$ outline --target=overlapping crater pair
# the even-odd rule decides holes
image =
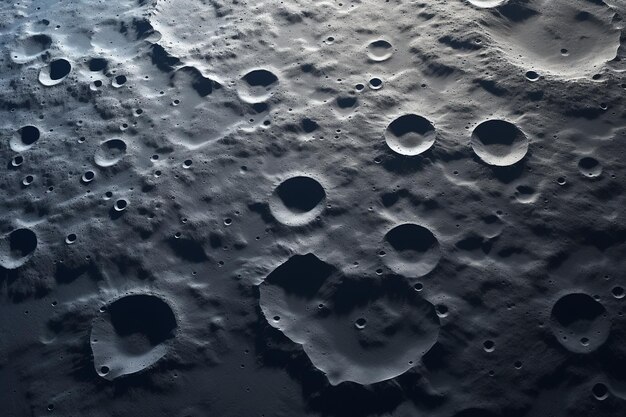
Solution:
[[[334,385],[349,381],[364,385],[378,383],[401,375],[419,362],[421,358],[437,341],[440,325],[434,306],[422,298],[402,276],[376,277],[348,276],[310,253],[303,255],[294,255],[268,275],[259,288],[261,309],[268,323],[296,343],[301,345],[315,367],[325,373],[330,383]]]

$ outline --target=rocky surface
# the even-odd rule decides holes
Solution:
[[[0,153],[2,157],[0,230],[0,381],[5,416],[351,416],[534,417],[623,416],[626,403],[626,330],[624,314],[626,82],[625,4],[621,0],[243,1],[205,0],[26,0],[0,3]]]

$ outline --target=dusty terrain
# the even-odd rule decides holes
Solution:
[[[623,416],[626,405],[626,219],[626,26],[623,0],[357,0],[353,1],[279,0],[25,0],[0,2],[0,150],[4,163],[0,180],[0,381],[3,416],[135,416],[556,417]]]

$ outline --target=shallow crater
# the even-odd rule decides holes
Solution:
[[[577,353],[589,353],[600,347],[608,338],[611,326],[611,322],[603,305],[590,296],[584,293],[571,293],[563,296],[554,304],[551,313],[551,329],[558,341],[568,350]]]
[[[391,44],[387,41],[382,39],[378,39],[369,43],[367,47],[368,54],[368,58],[372,61],[377,62],[382,62],[387,60],[392,57],[393,52],[393,48]]]
[[[100,376],[108,380],[112,380],[122,376],[133,374],[147,369],[168,353],[169,341],[174,338],[177,326],[177,320],[170,306],[161,298],[151,294],[132,294],[116,299],[103,308],[101,316],[95,319],[93,323],[90,337],[95,369]]]
[[[526,135],[514,124],[504,120],[494,119],[483,122],[476,127],[472,133],[471,138],[471,146],[477,156],[484,162],[489,165],[496,166],[510,166],[522,160],[526,155],[529,145],[529,141]]]
[[[310,177],[304,176],[295,176],[288,179],[279,184],[274,191],[270,199],[270,209],[274,217],[281,223],[292,226],[302,225],[311,222],[323,211],[326,194],[324,189],[318,181]]]
[[[39,80],[42,85],[47,86],[52,86],[56,85],[60,83],[68,76],[72,69],[72,65],[68,60],[61,58],[51,61],[47,67],[42,68],[39,74]]]
[[[406,223],[397,226],[388,231],[384,238],[383,244],[386,254],[383,259],[386,265],[395,272],[410,277],[418,277],[426,275],[434,269],[439,262],[441,255],[440,246],[438,240],[430,230],[420,225],[410,223]]]
[[[370,278],[344,275],[334,267],[322,261],[313,254],[293,256],[274,270],[260,286],[260,305],[267,322],[294,342],[301,345],[315,367],[324,372],[331,384],[336,385],[348,381],[366,385],[394,378],[406,372],[433,346],[438,337],[440,324],[434,306],[423,298],[401,277]]]
[[[39,128],[35,126],[31,125],[27,125],[20,128],[16,133],[10,140],[10,147],[12,151],[18,152],[22,152],[27,150],[31,148],[39,139],[41,135]]]
[[[25,228],[19,228],[0,237],[0,266],[6,269],[15,269],[25,264],[33,255],[37,247],[37,236],[32,230]]]
[[[420,154],[431,148],[435,141],[436,135],[436,130],[429,120],[421,116],[414,114],[405,114],[393,120],[388,126],[385,132],[385,140],[390,149],[399,154],[407,156],[415,156]]]
[[[107,167],[117,164],[124,156],[128,147],[123,139],[110,139],[101,143],[94,156],[94,162],[101,167]]]

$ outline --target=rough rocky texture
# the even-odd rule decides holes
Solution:
[[[28,0],[0,3],[0,153],[5,162],[0,180],[0,385],[3,389],[2,416],[331,416],[554,417],[623,416],[626,404],[626,329],[624,316],[626,128],[624,2],[620,0],[242,1],[208,0]]]

